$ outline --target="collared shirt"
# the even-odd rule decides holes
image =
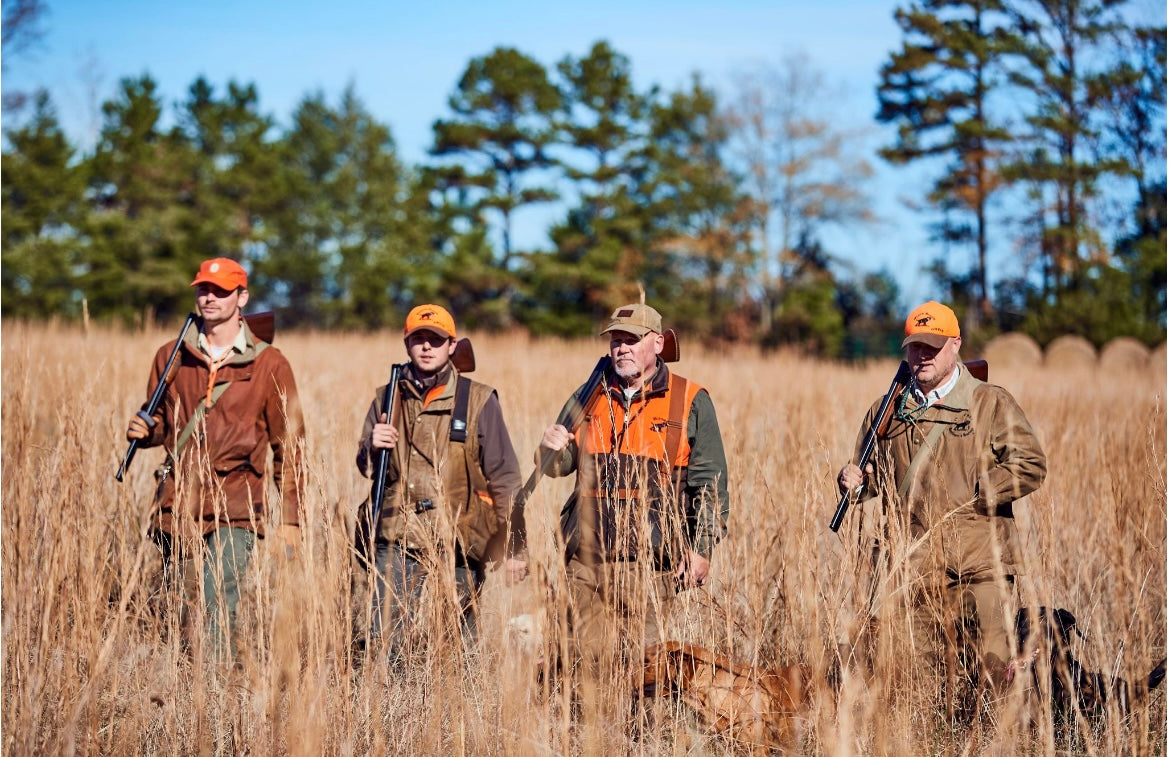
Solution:
[[[221,348],[216,348],[209,344],[204,333],[199,332],[197,339],[197,345],[201,351],[214,361],[220,360],[223,356],[225,351]],[[244,330],[241,326],[230,348],[239,354],[243,354],[247,348],[247,343]]]
[[[955,366],[950,378],[943,384],[927,393],[923,394],[917,385],[916,380],[912,383],[912,391],[915,399],[926,407],[930,407],[946,396],[949,392],[953,390],[959,379],[961,371],[959,367]]]

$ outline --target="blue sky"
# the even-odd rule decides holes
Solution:
[[[566,55],[582,55],[600,38],[630,58],[637,86],[680,87],[696,69],[715,87],[723,86],[736,69],[759,62],[777,63],[787,54],[803,51],[840,91],[838,104],[842,128],[873,127],[872,145],[889,140],[889,130],[873,126],[877,68],[899,41],[892,0],[729,0],[725,2],[592,0],[587,3],[530,2],[525,0],[409,2],[210,0],[195,2],[46,0],[45,36],[37,47],[6,65],[3,88],[48,88],[73,142],[89,146],[100,124],[97,106],[114,92],[120,78],[150,72],[169,102],[182,100],[193,79],[202,74],[219,90],[229,79],[257,84],[262,109],[284,124],[304,94],[322,89],[332,103],[350,83],[372,114],[390,127],[404,159],[419,163],[431,141],[431,123],[446,113],[446,100],[469,60],[501,45],[514,46],[550,67]],[[907,301],[937,296],[921,268],[938,254],[927,243],[923,217],[907,212],[900,198],[919,199],[925,182],[920,171],[891,168],[872,158],[878,173],[870,189],[883,223],[871,228],[832,233],[825,246],[868,270],[884,266],[894,271]],[[516,218],[518,243],[540,246],[551,210]],[[1149,0],[1136,0],[1138,7],[1149,7],[1164,20],[1164,8]]]

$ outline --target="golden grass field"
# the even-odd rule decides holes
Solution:
[[[150,357],[171,331],[126,332],[7,322],[2,331],[3,562],[3,750],[5,754],[721,754],[745,748],[727,739],[706,737],[685,708],[658,705],[655,720],[635,737],[627,721],[588,729],[574,719],[565,697],[541,691],[527,657],[505,638],[508,617],[538,610],[559,562],[550,531],[569,481],[544,481],[528,506],[534,576],[512,588],[492,573],[484,592],[479,645],[464,657],[437,637],[429,653],[393,670],[354,651],[350,618],[351,565],[346,522],[369,489],[352,462],[364,413],[391,362],[405,357],[398,335],[282,333],[275,339],[296,372],[307,423],[306,543],[298,560],[260,544],[241,611],[241,656],[235,669],[206,665],[200,640],[185,645],[176,617],[151,610],[152,549],[142,536],[160,450],[142,450],[124,484],[114,482],[128,418],[144,400]],[[698,643],[750,664],[804,663],[822,678],[831,666],[839,607],[850,602],[850,576],[827,524],[837,499],[834,476],[850,454],[864,410],[888,387],[894,361],[848,366],[742,349],[714,353],[684,341],[678,371],[710,388],[729,456],[732,509],[729,538],[716,549],[708,587],[682,594],[667,637]],[[1166,651],[1166,382],[1164,365],[1128,374],[991,367],[991,379],[1012,391],[1033,424],[1048,455],[1048,482],[1018,519],[1024,531],[1027,594],[1040,604],[1074,611],[1086,636],[1076,655],[1090,667],[1139,680]],[[1165,687],[1127,718],[1114,709],[1103,720],[1055,727],[1049,707],[1034,703],[1029,723],[1004,737],[961,728],[939,733],[885,697],[890,688],[845,675],[839,687],[818,690],[803,749],[813,754],[982,753],[996,743],[1000,753],[1165,754]],[[567,342],[476,336],[477,379],[497,387],[525,476],[540,433],[604,351],[600,340]],[[614,681],[611,694],[618,701],[628,687]]]

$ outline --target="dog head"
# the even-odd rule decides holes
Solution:
[[[702,662],[713,663],[712,658],[717,656],[702,647],[674,641],[670,641],[650,646],[645,650],[642,668],[635,675],[634,687],[635,695],[649,697],[671,694],[679,694],[689,688],[694,680],[698,665]]]
[[[1044,633],[1042,638],[1053,651],[1069,649],[1073,634],[1083,640],[1083,636],[1076,628],[1077,622],[1075,616],[1069,611],[1062,608],[1050,609],[1046,607],[1039,607],[1033,614],[1029,608],[1019,608],[1016,618],[1016,629],[1019,652],[1023,652],[1027,641],[1032,638],[1032,634],[1038,631]]]

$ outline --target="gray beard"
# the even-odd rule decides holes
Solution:
[[[641,377],[642,372],[636,364],[628,364],[621,367],[615,364],[614,369],[615,374],[621,379],[631,381]]]

